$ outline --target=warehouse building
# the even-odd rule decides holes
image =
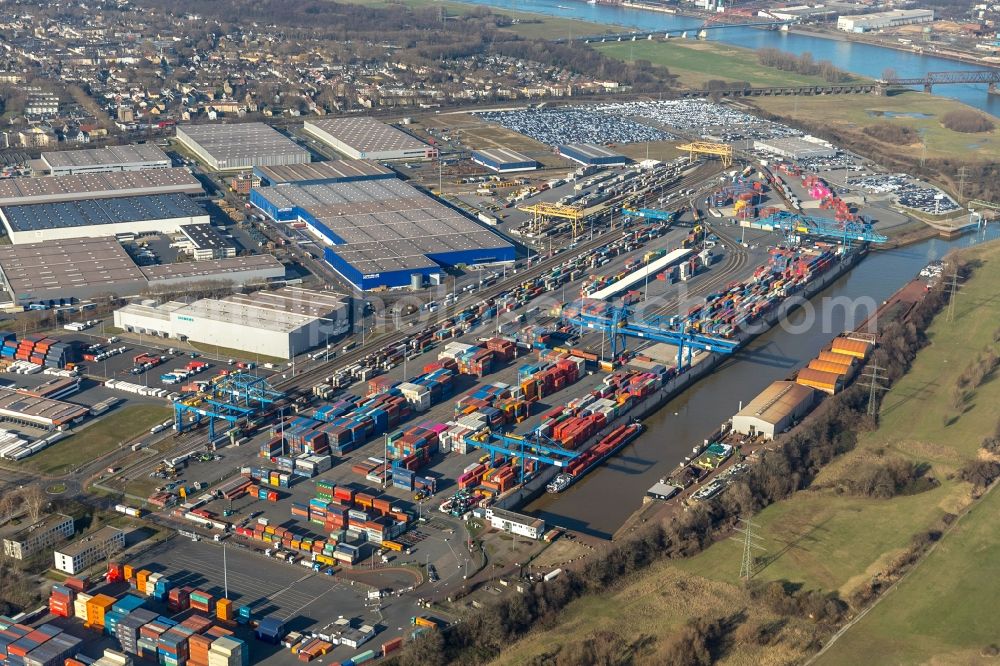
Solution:
[[[391,179],[396,178],[396,174],[391,170],[374,162],[363,160],[335,160],[331,161],[268,167],[255,167],[254,174],[259,177],[264,187],[288,183],[295,183],[301,185],[322,184],[368,180]]]
[[[276,291],[233,296],[222,299],[202,299],[189,304],[173,301],[160,305],[130,304],[114,312],[115,325],[127,331],[212,345],[275,357],[290,358],[311,348],[346,330],[345,322],[349,322],[349,301],[340,295],[297,288],[286,288]]]
[[[141,266],[140,270],[148,282],[147,288],[152,291],[164,288],[173,289],[180,285],[198,283],[209,281],[230,282],[236,285],[261,282],[273,279],[283,279],[285,275],[285,266],[273,256],[268,254],[263,254],[199,261]]]
[[[48,429],[60,428],[80,422],[89,414],[89,409],[81,406],[52,399],[29,396],[24,393],[6,388],[0,388],[0,416],[6,420]]]
[[[202,184],[186,169],[170,168],[134,171],[76,174],[27,178],[9,178],[0,180],[0,206],[52,203],[90,199],[114,198],[163,194],[181,194],[196,195],[203,194]]]
[[[249,197],[252,203],[277,222],[304,222],[310,232],[324,244],[324,258],[345,280],[363,290],[385,287],[415,286],[435,275],[440,275],[442,266],[449,266],[514,261],[514,247],[495,234],[484,229],[460,213],[399,180],[377,180],[359,182],[304,186],[288,184],[254,190]]]
[[[540,166],[538,162],[522,154],[503,148],[493,148],[495,149],[476,150],[472,152],[472,160],[476,163],[499,173],[505,173],[535,170]]]
[[[48,305],[65,305],[81,300],[88,300],[103,294],[131,295],[141,293],[147,286],[146,278],[126,251],[113,237],[81,238],[61,243],[31,243],[14,246],[0,246],[0,280],[13,305],[43,304]]]
[[[260,122],[250,123],[192,125],[178,126],[176,132],[177,140],[207,166],[218,171],[249,169],[253,167],[308,163],[312,159],[309,152],[267,124]]]
[[[839,30],[856,33],[861,33],[876,30],[880,30],[907,25],[931,22],[934,20],[934,11],[930,9],[901,9],[872,13],[838,17],[837,26]]]
[[[128,296],[142,293],[148,289],[173,288],[180,284],[210,280],[225,281],[241,284],[253,281],[284,277],[285,267],[271,255],[260,255],[156,266],[139,267],[121,245],[112,237],[72,239],[62,243],[34,243],[15,246],[0,246],[0,282],[8,295],[8,305],[25,306],[32,304],[50,305],[66,305],[106,295]]]
[[[180,230],[183,239],[180,243],[181,249],[192,256],[197,261],[203,261],[222,258],[236,257],[237,251],[233,241],[223,236],[216,228],[209,224],[181,225]]]
[[[57,513],[48,515],[37,522],[25,528],[20,529],[3,539],[4,555],[17,560],[25,560],[46,549],[72,537],[74,533],[74,522],[72,517]]]
[[[348,117],[305,121],[303,128],[304,132],[350,158],[380,160],[430,159],[437,157],[437,150],[398,128],[367,117]]]
[[[560,155],[586,166],[622,166],[628,164],[630,160],[623,155],[616,153],[596,144],[580,143],[559,145],[557,149]]]
[[[125,548],[125,531],[111,526],[105,526],[95,532],[56,550],[54,554],[55,568],[71,576],[79,574],[90,566],[107,559]]]
[[[136,171],[150,169],[166,169],[172,166],[170,158],[158,147],[150,143],[133,145],[115,146],[94,149],[50,152],[42,152],[41,161],[51,175],[95,173],[121,171]]]
[[[827,142],[811,137],[778,137],[764,140],[754,140],[754,150],[765,152],[792,160],[833,157],[837,154],[837,149]]]
[[[767,439],[771,439],[788,429],[811,410],[815,401],[815,393],[812,388],[788,381],[776,381],[763,391],[733,417],[732,426],[734,431],[749,436],[763,436]]]
[[[209,224],[209,214],[190,198],[181,194],[154,195],[93,200],[87,199],[54,203],[5,206],[0,209],[0,218],[13,244],[31,243],[87,237],[107,236],[122,233],[138,234],[147,233],[176,233],[183,224]]]

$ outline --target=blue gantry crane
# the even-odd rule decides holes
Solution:
[[[778,211],[767,217],[757,220],[744,220],[740,226],[768,231],[776,231],[788,237],[804,234],[823,237],[839,241],[846,245],[856,241],[881,244],[887,242],[887,237],[874,231],[872,221],[866,217],[855,221],[839,222],[835,220],[810,216],[786,211]]]
[[[583,298],[564,310],[563,317],[567,322],[582,329],[599,330],[609,337],[612,358],[625,348],[625,338],[632,337],[671,344],[677,346],[677,373],[689,368],[694,349],[729,355],[739,347],[739,341],[704,334],[690,330],[690,323],[686,318],[678,316],[654,316],[643,318],[637,316],[628,306],[617,306]],[[587,307],[588,302],[598,304],[598,307]]]
[[[677,211],[668,211],[644,208],[621,207],[621,214],[624,216],[635,217],[644,219],[659,220],[671,222],[677,217]]]
[[[519,477],[518,482],[523,483],[525,474],[524,467],[525,460],[533,460],[562,468],[579,456],[579,452],[566,449],[553,440],[536,431],[524,436],[505,434],[491,429],[466,437],[467,445],[486,449],[492,464],[498,455],[518,460]]]
[[[240,422],[250,421],[253,416],[285,397],[283,393],[272,388],[266,379],[246,372],[236,372],[225,376],[212,382],[199,392],[182,395],[174,404],[175,430],[180,434],[186,427],[198,425],[204,417],[208,419],[208,433],[210,442],[215,440],[215,421],[220,420],[226,421],[230,428],[236,427]],[[190,417],[186,424],[185,417]]]

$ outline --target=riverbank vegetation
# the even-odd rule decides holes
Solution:
[[[973,133],[990,132],[995,129],[995,124],[983,114],[971,110],[957,109],[943,115],[941,121],[946,128],[956,132],[965,133]]]
[[[678,78],[678,83],[691,89],[720,89],[725,87],[819,85],[829,82],[824,76],[838,72],[836,81],[845,82],[851,78],[828,63],[816,63],[805,53],[801,59],[774,49],[775,54],[755,61],[754,51],[717,42],[678,39],[663,41],[654,40],[614,42],[594,45],[601,53],[626,62],[643,63],[665,68]]]
[[[1000,243],[973,250],[950,265],[964,283],[953,317],[935,317],[949,299],[941,285],[929,293],[905,321],[881,321],[876,360],[889,392],[876,392],[877,418],[868,416],[869,388],[858,384],[825,401],[801,426],[785,436],[714,502],[695,505],[665,524],[647,525],[572,572],[481,609],[441,635],[413,644],[399,664],[488,663],[513,664],[646,663],[652,664],[783,663],[799,660],[818,650],[834,631],[910,570],[950,530],[990,477],[969,481],[964,471],[998,435],[994,406],[1000,398],[1000,383],[984,379],[977,387],[975,401],[955,419],[941,417],[952,410],[947,394],[965,372],[967,361],[997,341],[1000,306],[990,295],[1000,275]],[[755,557],[755,578],[746,586],[737,581],[743,547],[730,538],[738,518],[752,515],[767,550]]]

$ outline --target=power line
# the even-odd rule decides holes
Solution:
[[[954,318],[955,303],[957,299],[958,281],[957,271],[952,274],[949,284],[950,290],[948,316],[948,322],[953,322]]]
[[[746,582],[750,580],[756,572],[755,559],[753,554],[755,550],[766,550],[761,543],[762,538],[753,531],[761,526],[748,518],[741,518],[740,522],[744,526],[736,531],[743,536],[742,540],[743,546],[740,574],[740,579]]]
[[[881,374],[882,369],[877,364],[874,360],[868,368],[866,373],[862,376],[866,379],[870,379],[870,385],[869,400],[867,410],[868,416],[875,416],[877,409],[877,405],[876,396],[878,391],[887,391],[890,389],[882,385],[881,381],[887,379],[886,375]]]

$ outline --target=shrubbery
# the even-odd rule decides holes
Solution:
[[[992,131],[995,127],[994,123],[984,115],[971,110],[961,109],[956,109],[943,115],[941,121],[944,127],[953,131],[964,133],[976,133]]]

